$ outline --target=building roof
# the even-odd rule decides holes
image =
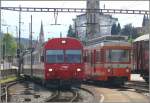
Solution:
[[[88,41],[88,45],[98,44],[102,42],[116,42],[121,41],[122,42],[126,42],[128,37],[127,36],[117,35],[106,35],[102,36],[92,39]]]
[[[148,41],[149,39],[150,34],[149,36],[149,34],[144,34],[146,35],[143,35],[135,39],[134,42],[141,41]]]
[[[103,14],[99,13],[99,15],[104,17],[104,16],[109,18],[112,19],[118,20],[118,18],[111,17],[113,16],[108,14]],[[85,14],[81,14],[76,16],[78,18],[85,16],[87,15]]]

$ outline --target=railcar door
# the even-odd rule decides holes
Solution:
[[[95,50],[91,50],[91,66],[93,74],[97,73],[96,72],[96,71],[95,64],[96,66],[95,61]]]

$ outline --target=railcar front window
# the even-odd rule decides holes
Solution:
[[[106,53],[106,62],[129,62],[129,50],[107,50]]]
[[[69,63],[81,63],[81,54],[82,56],[81,50],[66,50],[65,54],[66,52],[66,62]]]
[[[64,61],[64,54],[63,50],[47,50],[46,53],[46,59],[47,63],[63,63]]]

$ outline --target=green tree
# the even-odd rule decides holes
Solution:
[[[77,37],[74,31],[73,30],[71,25],[70,24],[68,31],[67,37],[72,37],[77,38]]]
[[[11,56],[12,57],[16,55],[16,51],[17,45],[15,40],[11,34],[7,33],[5,33],[2,38],[1,41],[2,46],[3,44],[3,50],[5,53],[4,52],[5,56],[6,57]]]
[[[133,29],[132,24],[129,24],[125,25],[121,32],[122,35],[126,35],[127,36],[132,37],[133,31]]]
[[[127,26],[126,24],[122,30],[121,29],[121,34],[124,35],[128,36],[129,38],[134,39],[139,36],[141,35],[139,34],[138,33],[138,32],[136,28],[131,25],[133,24],[127,24]]]
[[[118,22],[117,30],[117,34],[120,34],[121,30],[120,22],[119,24]]]
[[[144,15],[142,24],[143,28],[146,24],[146,16]]]
[[[111,34],[113,35],[117,35],[117,28],[116,24],[113,24],[111,30]]]

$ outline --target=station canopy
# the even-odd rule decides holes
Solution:
[[[134,42],[141,41],[148,41],[149,39],[150,34],[147,34],[143,35],[135,39]]]

